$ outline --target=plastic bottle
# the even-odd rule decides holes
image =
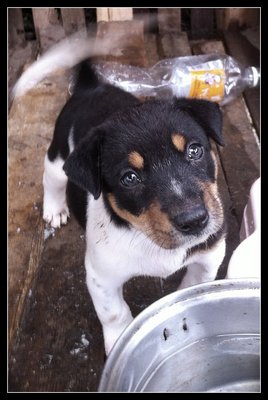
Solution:
[[[177,97],[185,97],[200,98],[218,102],[223,105],[227,103],[248,88],[258,86],[260,78],[260,73],[258,68],[252,66],[246,67],[237,62],[235,59],[225,54],[221,55],[216,53],[196,56],[190,56],[167,59],[163,59],[150,68],[144,68],[113,62],[104,62],[95,64],[96,71],[103,80],[120,87],[138,97],[144,96],[153,97],[169,97],[173,95]]]

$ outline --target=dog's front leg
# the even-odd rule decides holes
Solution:
[[[122,332],[129,324],[133,318],[129,308],[123,297],[123,283],[119,281],[113,275],[108,272],[105,274],[96,270],[89,260],[86,260],[86,279],[88,288],[97,314],[102,325],[105,347],[105,351],[107,355]]]
[[[226,244],[225,243],[225,239],[223,239],[215,245],[211,250],[201,251],[194,255],[190,260],[189,265],[187,265],[187,271],[178,289],[186,288],[200,283],[207,282],[215,280],[218,270],[222,262],[225,255]]]

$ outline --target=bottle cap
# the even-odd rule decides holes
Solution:
[[[251,69],[252,69],[253,81],[253,85],[254,87],[258,85],[259,84],[260,76],[260,69],[252,66]]]

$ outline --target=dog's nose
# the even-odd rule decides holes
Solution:
[[[200,205],[198,206],[192,207],[192,208],[186,211],[182,212],[175,217],[174,222],[177,229],[181,232],[185,234],[196,234],[206,227],[209,218],[208,213],[204,206]]]

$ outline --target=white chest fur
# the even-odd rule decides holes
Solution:
[[[174,250],[162,249],[142,233],[134,228],[129,229],[123,228],[119,228],[112,223],[110,217],[105,209],[102,196],[96,201],[89,194],[88,203],[88,207],[87,238],[90,256],[92,263],[98,264],[98,269],[103,268],[107,270],[108,265],[111,270],[127,279],[137,275],[148,275],[153,276],[166,277],[182,267],[183,261],[186,254],[186,247]]]

